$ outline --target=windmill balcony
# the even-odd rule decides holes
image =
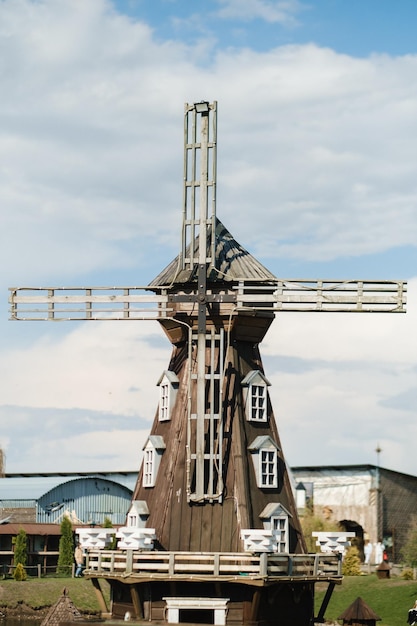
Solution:
[[[257,580],[292,579],[331,581],[339,582],[342,578],[341,569],[341,554],[306,554],[260,553],[176,552],[124,550],[104,550],[88,549],[86,569],[84,575],[90,578],[123,578],[126,583],[127,578],[138,581],[170,579],[204,581],[215,580],[232,581],[250,584]]]

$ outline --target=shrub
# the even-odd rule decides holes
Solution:
[[[401,573],[401,578],[405,580],[413,580],[414,578],[414,573],[412,568],[404,568]]]
[[[352,546],[347,549],[343,561],[342,570],[342,574],[348,576],[360,576],[362,572],[360,567],[361,563],[358,547]]]
[[[22,563],[18,563],[15,569],[14,573],[14,577],[15,581],[23,581],[27,579],[27,574],[25,569]]]

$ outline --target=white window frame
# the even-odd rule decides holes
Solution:
[[[275,488],[278,486],[277,455],[277,449],[269,448],[260,448],[259,453],[259,486],[262,488]]]
[[[166,369],[161,376],[157,384],[159,387],[159,397],[158,418],[160,422],[165,422],[170,420],[172,411],[175,401],[179,384],[179,380],[175,372]]]
[[[144,450],[143,463],[143,487],[153,487],[155,483],[155,454],[156,452],[154,448],[149,447]]]
[[[262,435],[257,437],[248,448],[249,451],[252,455],[253,462],[257,485],[261,489],[277,489],[279,485],[278,466],[278,457],[279,447],[269,435]]]
[[[170,387],[168,381],[164,381],[166,382],[161,383],[160,388],[159,411],[159,421],[168,421],[170,417],[169,407],[170,403],[170,393],[169,395]]]
[[[269,530],[272,532],[274,544],[274,551],[281,553],[290,553],[290,519],[292,516],[286,508],[279,502],[269,502],[259,516],[263,523],[265,530]]]
[[[271,516],[271,526],[272,530],[276,531],[277,539],[277,553],[289,553],[289,522],[288,515],[281,513],[283,514]]]
[[[245,410],[247,420],[260,423],[266,423],[268,420],[268,394],[267,387],[271,385],[261,371],[257,370],[251,370],[242,381],[242,387],[244,396]]]
[[[128,515],[127,526],[132,527],[136,527],[138,524],[138,518],[136,512],[135,514],[131,514],[129,513]]]
[[[142,485],[146,488],[155,486],[158,471],[162,455],[166,447],[162,436],[152,435],[148,437],[148,438],[143,448],[142,473]]]
[[[252,421],[263,422],[267,422],[267,389],[266,385],[256,384],[252,384],[249,389],[250,403],[250,418]]]
[[[132,501],[131,506],[128,512],[127,519],[127,528],[137,528],[146,526],[146,521],[149,516],[149,510],[146,501],[138,501],[134,500],[136,501]]]

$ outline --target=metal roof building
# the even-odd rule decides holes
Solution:
[[[0,479],[0,523],[10,522],[15,523],[60,523],[66,513],[74,523],[91,524],[102,524],[105,518],[109,518],[114,525],[124,524],[131,500],[133,490],[137,476],[136,472],[102,472],[98,473],[17,474],[7,474]]]

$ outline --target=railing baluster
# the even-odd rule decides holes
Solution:
[[[168,569],[169,571],[169,575],[174,575],[175,573],[175,553],[173,552],[169,554],[169,565]]]

